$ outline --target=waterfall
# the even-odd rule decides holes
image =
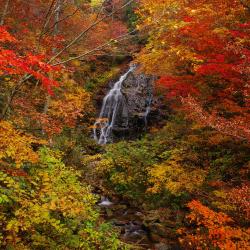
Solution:
[[[126,104],[125,99],[121,91],[122,85],[123,83],[126,79],[130,72],[133,72],[136,67],[133,64],[126,73],[120,77],[120,79],[115,83],[113,87],[107,94],[104,98],[100,114],[94,125],[94,138],[98,143],[99,144],[105,144],[109,142],[111,138],[112,132],[116,123],[118,111],[123,110],[123,108]],[[128,124],[128,114],[124,114],[125,119],[124,123],[126,127]]]
[[[148,116],[151,111],[151,106],[153,98],[152,94],[151,94],[147,101],[146,105],[146,109],[144,115],[144,120],[145,128],[147,131],[148,123]]]

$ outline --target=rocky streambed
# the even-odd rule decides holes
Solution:
[[[94,139],[100,144],[111,143],[125,139],[136,139],[146,132],[152,125],[158,127],[164,124],[167,117],[168,111],[163,97],[155,93],[154,88],[156,77],[146,75],[138,71],[138,67],[131,65],[129,69],[117,79],[110,83],[109,88],[102,92],[96,100],[97,106],[97,110],[100,110],[99,114],[94,125]],[[101,208],[104,219],[112,224],[120,233],[121,240],[129,243],[139,249],[151,249],[159,250],[180,249],[176,243],[178,242],[175,231],[176,223],[176,215],[170,215],[170,210],[164,209],[161,211],[155,210],[151,211],[131,205],[129,202],[113,197],[109,199],[103,196],[102,199],[98,204]],[[170,217],[174,216],[174,221]]]
[[[175,218],[171,221],[171,215],[167,214],[169,211],[162,210],[163,215],[165,212],[165,217],[160,214],[159,211],[152,210],[154,211],[147,212],[137,207],[130,206],[130,204],[126,202],[122,201],[112,201],[106,197],[102,197],[102,200],[97,204],[100,206],[104,219],[112,224],[120,233],[120,239],[130,244],[138,249],[161,250],[176,250],[181,249],[178,245],[178,241],[176,236],[175,229],[176,225]]]

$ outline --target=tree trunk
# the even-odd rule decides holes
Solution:
[[[61,0],[57,0],[55,11],[55,22],[54,31],[54,35],[58,35],[59,33],[59,23],[60,15],[62,4]],[[51,97],[48,93],[46,97],[46,103],[45,101],[43,113],[46,114],[47,114],[50,104],[51,100]],[[53,48],[54,53],[56,53],[56,48]]]
[[[10,0],[6,0],[4,8],[1,19],[0,24],[0,25],[4,25],[4,21],[8,11]]]

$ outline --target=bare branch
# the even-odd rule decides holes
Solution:
[[[53,57],[50,59],[48,63],[51,63],[53,61],[69,48],[77,42],[87,33],[94,27],[100,23],[104,20],[116,13],[120,10],[124,8],[134,1],[135,0],[130,0],[120,8],[114,11],[108,15],[107,15],[96,21],[94,23],[84,30],[77,36],[66,46]]]
[[[116,38],[106,42],[106,43],[103,44],[98,46],[95,48],[77,56],[69,58],[69,59],[56,63],[52,64],[52,66],[55,66],[64,64],[68,62],[82,58],[93,53],[94,52],[99,51],[108,46],[113,42],[119,42],[130,38],[132,37],[127,37],[131,34],[135,32],[135,30],[134,30],[130,32],[117,37]]]
[[[75,15],[79,10],[79,8],[77,8],[74,12],[57,21],[50,27],[45,31],[44,30],[43,34],[40,35],[44,36],[46,34],[55,27],[55,26],[69,18]]]
[[[55,5],[55,2],[58,0],[52,0],[51,4],[50,5],[46,15],[44,24],[40,34],[39,39],[40,40],[44,34],[45,31],[52,17],[54,11],[53,10],[53,9]]]
[[[4,7],[4,8],[1,19],[0,24],[0,25],[4,25],[4,21],[8,11],[10,0],[6,0]]]
[[[246,8],[250,13],[250,4],[246,2],[243,0],[240,1],[244,8]]]

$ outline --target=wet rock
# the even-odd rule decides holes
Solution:
[[[127,210],[127,205],[125,204],[118,204],[114,206],[114,209],[117,210]]]
[[[112,209],[108,208],[104,209],[106,210],[106,213],[108,217],[112,217],[114,213],[113,213]]]
[[[163,243],[157,243],[159,244],[155,244],[155,250],[171,250],[172,249],[170,245]]]
[[[151,76],[145,76],[147,75],[141,73],[139,74],[135,72],[130,73],[127,78],[124,82],[122,88],[122,92],[127,102],[127,107],[129,115],[129,117],[133,118],[135,117],[139,118],[143,118],[145,115],[146,107],[152,103],[153,99],[153,87],[155,78]]]
[[[124,74],[125,78],[123,78],[122,85],[119,85],[119,91],[113,92],[119,94],[119,99],[115,105],[111,105],[109,101],[102,96],[102,100],[107,100],[107,105],[104,107],[115,107],[115,116],[112,116],[111,130],[108,126],[107,133],[109,138],[103,142],[99,140],[100,144],[117,141],[122,138],[135,139],[148,129],[146,128],[153,124],[161,124],[159,123],[167,118],[166,111],[167,109],[162,98],[154,94],[154,88],[156,77],[146,75],[142,73],[138,73],[137,70],[132,70]],[[99,136],[101,129],[97,126],[94,127],[98,127],[94,134],[96,140]],[[104,110],[100,105],[101,101],[97,101],[100,110]],[[115,87],[118,82],[116,82],[111,89]],[[98,98],[100,98],[100,94]]]
[[[162,242],[163,239],[176,240],[176,235],[175,230],[172,229],[167,227],[163,224],[158,223],[155,223],[148,225],[148,227],[152,241],[155,242]]]
[[[144,216],[143,213],[142,213],[138,211],[134,214],[137,216],[142,218]]]
[[[167,237],[167,232],[166,228],[162,225],[158,223],[155,223],[148,226],[148,227],[150,231],[151,232],[158,235],[162,237]]]
[[[125,227],[128,222],[127,221],[117,220],[119,219],[114,219],[111,221],[114,226],[120,227],[124,227],[125,229]]]
[[[125,225],[124,230],[124,234],[122,236],[123,239],[128,241],[139,240],[147,237],[147,231],[143,228],[141,223],[136,221],[134,222],[131,221]]]

